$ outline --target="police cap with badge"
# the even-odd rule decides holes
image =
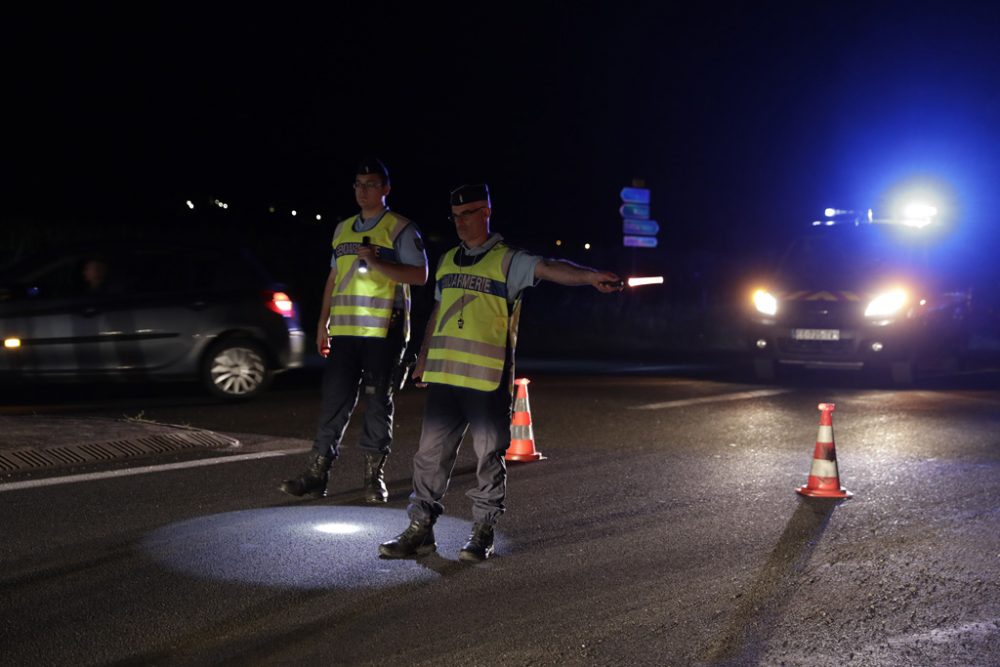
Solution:
[[[389,184],[389,174],[385,165],[377,157],[369,156],[362,159],[356,170],[356,175],[375,175],[379,176],[384,184]]]
[[[489,191],[488,186],[484,183],[479,184],[467,185],[462,185],[455,189],[451,193],[451,206],[457,206],[478,201],[485,201],[489,204]]]

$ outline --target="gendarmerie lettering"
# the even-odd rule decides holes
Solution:
[[[440,287],[443,289],[453,288],[490,294],[501,297],[506,298],[507,294],[507,289],[506,284],[485,277],[467,274],[462,274],[456,273],[443,276],[440,282]]]

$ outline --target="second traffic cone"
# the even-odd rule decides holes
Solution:
[[[519,378],[514,381],[517,388],[511,425],[511,442],[504,460],[521,462],[536,461],[545,458],[542,454],[535,449],[527,387],[530,381],[526,378]]]
[[[806,485],[798,488],[797,492],[805,496],[823,498],[846,499],[854,495],[841,486],[839,478],[832,424],[832,415],[835,405],[831,403],[822,403],[817,407],[821,412],[820,422],[811,469]]]

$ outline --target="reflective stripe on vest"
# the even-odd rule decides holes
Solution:
[[[494,390],[499,386],[507,356],[511,319],[511,310],[507,301],[506,279],[509,262],[504,259],[512,251],[500,241],[474,264],[460,266],[455,260],[460,251],[457,247],[447,253],[438,270],[436,280],[441,289],[441,298],[431,340],[429,341],[423,381],[486,391]]]
[[[396,261],[394,242],[410,221],[387,210],[372,230],[357,232],[353,230],[355,218],[345,220],[340,224],[332,242],[336,259],[337,279],[332,293],[328,330],[330,336],[385,337],[388,332],[397,286],[402,288],[404,300],[404,338],[409,340],[409,326],[410,294],[409,285],[396,282],[376,271],[359,272],[357,252],[365,237],[369,237],[369,244],[378,248],[379,257],[388,261]]]

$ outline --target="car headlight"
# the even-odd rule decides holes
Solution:
[[[898,314],[907,301],[907,293],[902,289],[898,288],[876,295],[869,303],[864,314],[867,317],[890,317]]]
[[[770,316],[774,316],[777,311],[777,298],[767,291],[762,289],[758,289],[754,293],[752,297],[753,304],[758,312]]]

